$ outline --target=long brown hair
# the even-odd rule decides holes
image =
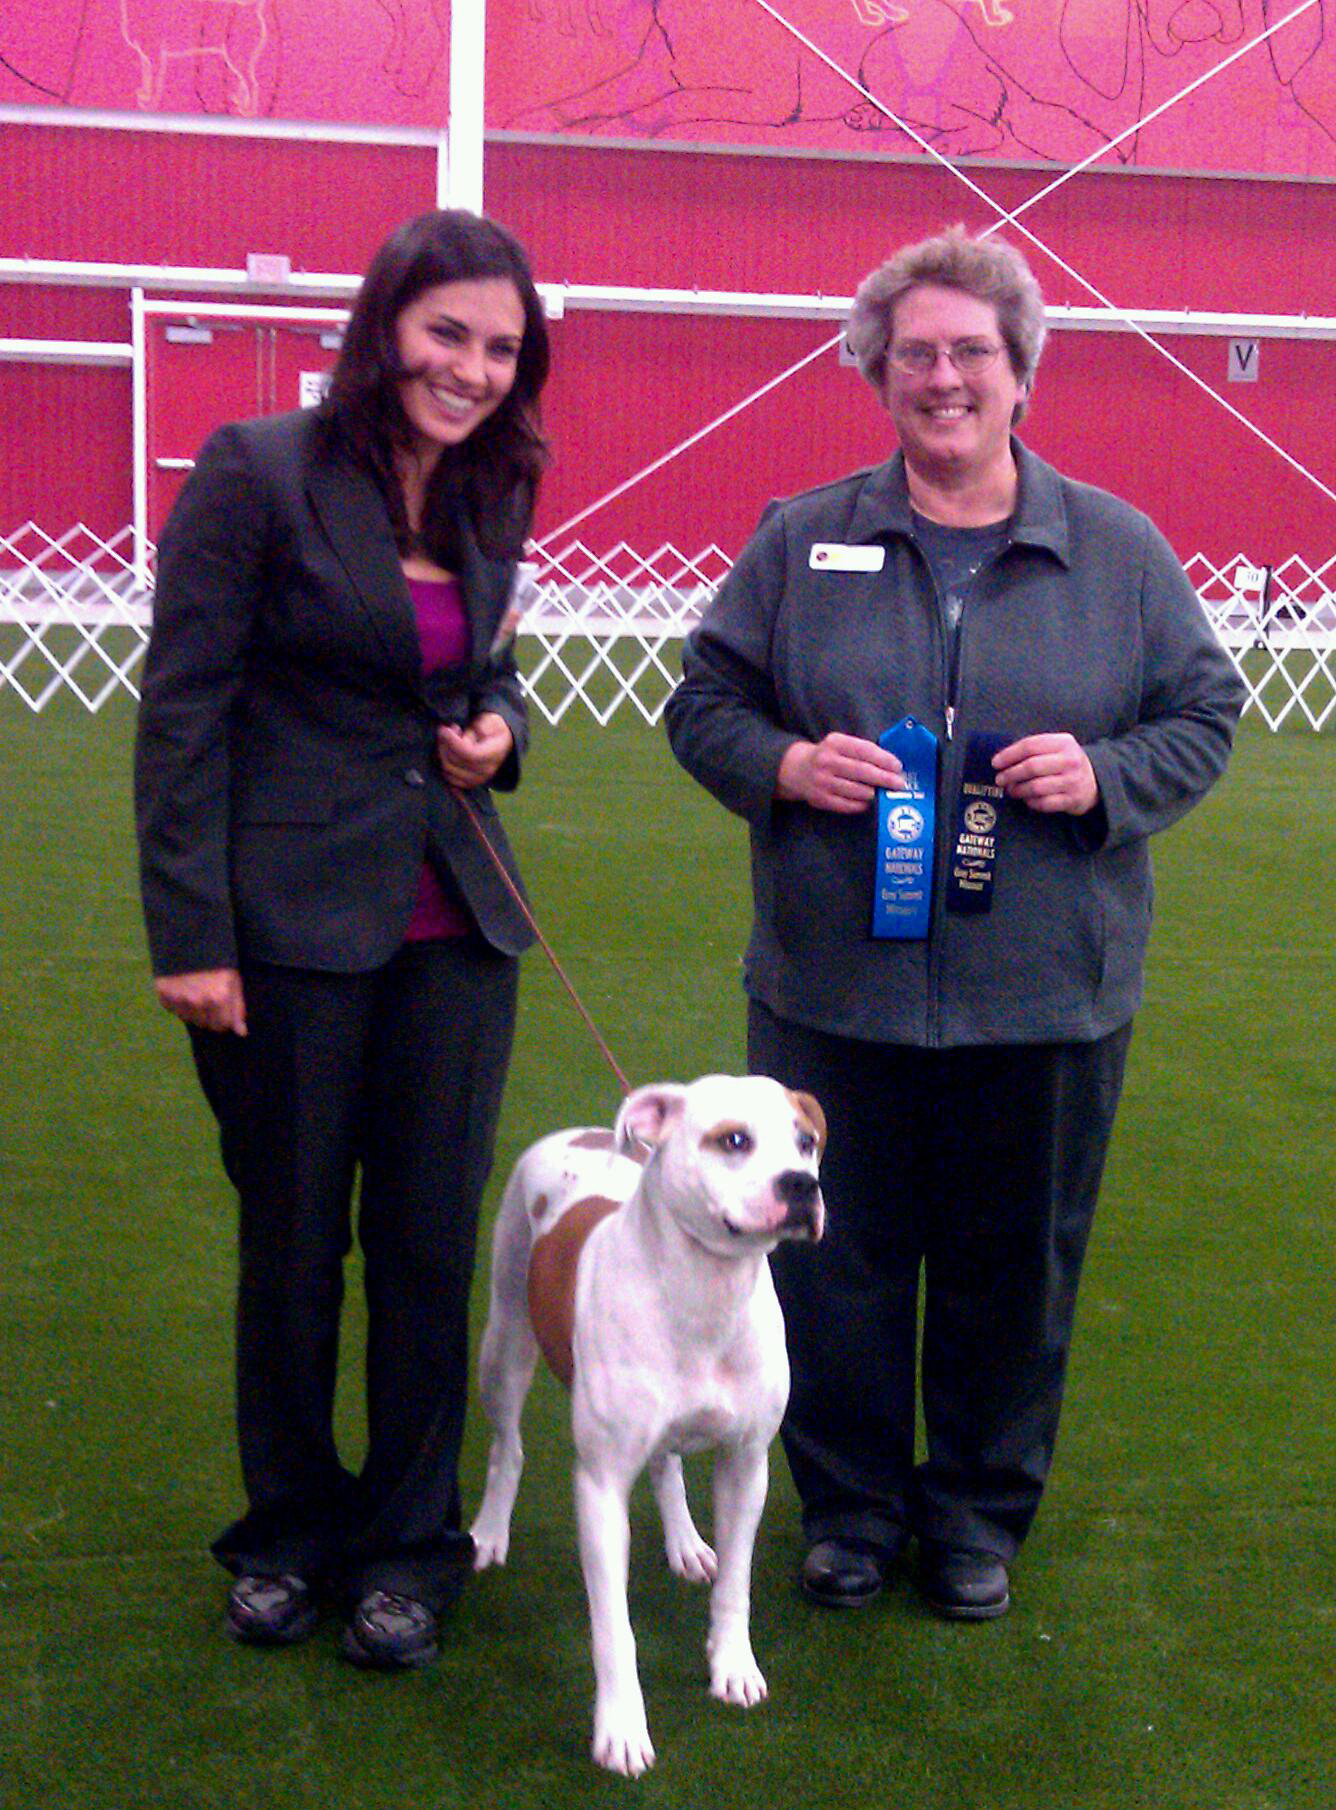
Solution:
[[[549,370],[550,350],[543,308],[523,249],[507,228],[463,210],[436,210],[409,220],[381,246],[363,280],[322,410],[327,442],[370,470],[383,490],[401,555],[418,545],[442,566],[457,571],[460,517],[465,515],[482,549],[492,557],[518,557],[529,532],[540,475],[548,457],[537,405]],[[425,290],[445,283],[498,277],[512,281],[523,305],[524,327],[513,386],[499,407],[458,446],[444,450],[429,478],[416,537],[408,522],[393,456],[413,443],[397,387],[408,375],[397,352],[396,325],[401,312]]]

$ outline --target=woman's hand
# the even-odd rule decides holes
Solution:
[[[1093,809],[1099,798],[1098,783],[1088,756],[1073,736],[1065,732],[1032,735],[1012,743],[993,756],[993,768],[1006,796],[1019,800],[1035,811],[1083,815]]]
[[[870,804],[878,788],[896,791],[905,789],[901,761],[874,742],[834,731],[817,743],[799,741],[790,745],[781,760],[776,785],[777,796],[783,800],[804,802],[814,808],[848,814],[860,812]]]
[[[153,983],[160,1005],[184,1022],[217,1032],[231,1032],[243,1036],[247,1034],[245,999],[239,972],[232,967],[160,977]]]
[[[504,718],[496,712],[480,712],[464,729],[448,724],[437,729],[437,752],[445,778],[452,785],[464,791],[488,784],[513,748],[513,736]]]

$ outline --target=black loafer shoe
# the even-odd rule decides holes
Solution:
[[[306,1582],[292,1574],[269,1576],[247,1574],[238,1577],[229,1591],[225,1614],[225,1628],[233,1638],[246,1643],[260,1645],[291,1645],[305,1639],[315,1630],[319,1617],[318,1607]]]
[[[919,1576],[924,1599],[935,1612],[949,1619],[978,1620],[995,1618],[1005,1613],[1010,1605],[1008,1573],[1003,1562],[992,1553],[926,1543],[921,1545]]]
[[[816,1542],[808,1551],[801,1572],[802,1588],[809,1597],[823,1606],[845,1608],[859,1607],[872,1600],[883,1588],[887,1561],[876,1550],[835,1538]]]
[[[393,1592],[373,1589],[358,1602],[345,1628],[340,1648],[344,1656],[355,1664],[369,1668],[386,1670],[411,1669],[427,1666],[438,1657],[438,1619],[431,1609],[417,1599]]]

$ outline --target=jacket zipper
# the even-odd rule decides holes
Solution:
[[[955,795],[955,731],[958,718],[964,668],[965,624],[969,605],[981,577],[1001,559],[1013,544],[1010,537],[971,577],[962,595],[961,613],[954,630],[954,662],[942,597],[930,562],[912,531],[909,538],[927,573],[934,598],[935,631],[941,651],[944,742],[938,766],[934,843],[934,880],[928,942],[927,1030],[929,1047],[941,1047],[940,1001],[942,952],[946,914],[946,868],[949,857],[951,828],[949,802]]]
[[[942,709],[945,734],[937,764],[932,892],[927,947],[927,986],[925,1034],[928,1047],[940,1046],[940,931],[944,910],[944,889],[941,879],[945,857],[945,812],[942,804],[948,794],[947,767],[953,748],[957,698],[952,693],[950,653],[943,601],[933,568],[912,530],[908,537],[927,577],[932,597],[932,631],[939,650]],[[956,634],[963,633],[963,614]],[[957,659],[957,683],[960,667]]]

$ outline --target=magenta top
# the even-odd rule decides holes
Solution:
[[[445,667],[462,664],[471,652],[470,630],[461,589],[457,580],[406,579],[414,607],[424,677]],[[408,943],[457,937],[468,933],[472,926],[468,912],[448,894],[430,863],[424,861],[419,877],[417,900],[404,937]]]

